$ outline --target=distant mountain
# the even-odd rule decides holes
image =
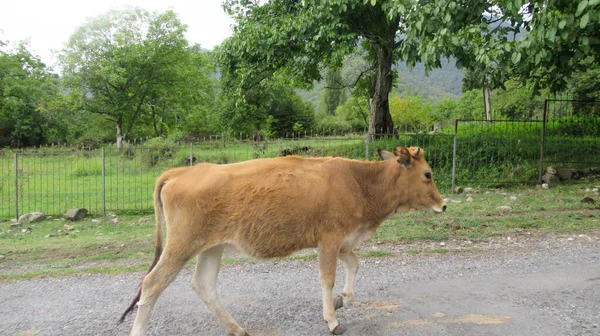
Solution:
[[[411,70],[403,63],[398,63],[394,67],[398,73],[397,87],[392,89],[392,93],[412,95],[418,95],[429,101],[434,103],[446,97],[456,99],[460,98],[462,94],[461,89],[464,72],[455,66],[455,61],[442,61],[442,68],[431,70],[426,76],[424,64],[418,64]],[[324,80],[315,84],[312,90],[299,90],[298,92],[304,100],[311,101],[314,105],[317,111],[319,108],[319,103],[324,85]]]
[[[410,71],[404,63],[398,63],[395,67],[398,72],[398,87],[393,91],[402,94],[407,94],[418,95],[432,102],[435,102],[445,97],[454,98],[459,98],[462,94],[461,89],[464,72],[456,67],[453,59],[451,62],[443,61],[441,68],[430,71],[427,76],[425,73],[425,68],[423,64],[418,64]]]

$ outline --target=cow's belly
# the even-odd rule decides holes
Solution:
[[[259,227],[248,226],[244,229],[238,231],[235,241],[235,245],[243,252],[251,256],[259,258],[273,258],[284,257],[304,248],[317,247],[318,243],[318,235],[317,228],[313,225],[300,225],[296,223],[272,225],[259,225]]]

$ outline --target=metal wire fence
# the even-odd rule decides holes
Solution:
[[[466,184],[492,186],[521,183],[530,183],[536,180],[539,175],[540,149],[542,141],[542,128],[543,120],[520,121],[498,120],[458,120],[455,127],[456,141],[453,148],[455,161],[453,172],[454,180],[452,185],[462,185]]]
[[[397,146],[418,146],[425,149],[425,156],[432,168],[436,183],[442,193],[449,193],[458,185],[500,186],[509,183],[536,183],[547,165],[596,165],[600,167],[600,103],[586,104],[547,100],[543,119],[522,121],[496,120],[457,120],[454,128],[435,132],[408,133],[380,136],[371,141],[365,134],[325,132],[306,132],[291,134],[281,139],[263,139],[258,136],[234,135],[218,135],[197,139],[192,143],[182,144],[152,140],[127,144],[120,151],[112,146],[95,149],[52,147],[13,151],[9,149],[0,150],[0,220],[35,211],[50,215],[60,215],[72,208],[85,207],[91,214],[122,213],[150,213],[152,209],[152,192],[155,179],[168,168],[204,162],[223,164],[261,158],[294,155],[319,157],[332,156],[373,160],[377,159],[377,148],[392,149]],[[593,112],[581,113],[582,108]]]
[[[600,166],[600,101],[556,100],[546,100],[544,107],[543,145],[541,152],[541,168],[548,166],[566,166],[570,168],[586,168]]]
[[[396,146],[419,146],[423,148],[435,148],[434,144],[446,143],[445,148],[452,142],[452,134],[409,134],[380,137],[376,140],[370,140],[363,134],[309,134],[303,133],[280,139],[259,139],[249,136],[215,136],[199,139],[194,143],[183,144],[163,143],[143,143],[127,144],[120,150],[110,147],[95,149],[82,149],[51,147],[14,151],[4,151],[0,156],[0,218],[17,217],[21,214],[38,211],[48,215],[60,215],[72,208],[84,207],[92,214],[105,214],[109,212],[128,213],[148,213],[152,211],[152,193],[155,179],[168,168],[204,162],[223,164],[261,158],[294,155],[319,157],[324,156],[338,156],[357,159],[377,159],[377,148],[392,149]],[[449,188],[451,168],[451,152],[439,152],[433,151],[426,154],[435,174],[438,185]]]

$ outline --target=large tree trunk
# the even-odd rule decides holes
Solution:
[[[485,112],[486,120],[490,121],[491,119],[492,121],[491,99],[490,95],[491,91],[489,86],[485,80],[483,83],[483,95]]]
[[[387,43],[377,44],[373,45],[377,54],[377,70],[374,91],[370,103],[369,137],[374,138],[384,134],[394,134],[394,125],[391,116],[389,106],[389,94],[392,87],[393,77],[392,69],[395,32],[397,28],[397,22],[393,22],[391,32],[389,37]]]
[[[117,151],[120,151],[123,147],[124,140],[124,136],[122,132],[122,128],[121,124],[117,123],[116,126],[117,130],[116,131],[116,147]]]

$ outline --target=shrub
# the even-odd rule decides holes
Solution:
[[[156,137],[149,140],[145,143],[138,147],[138,151],[141,162],[144,166],[149,167],[153,167],[157,165],[161,162],[167,161],[171,161],[175,153],[176,153],[182,148],[174,141],[169,139],[165,139],[160,137]]]

